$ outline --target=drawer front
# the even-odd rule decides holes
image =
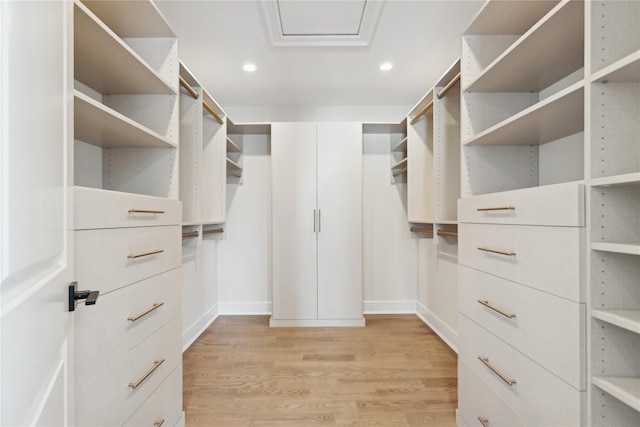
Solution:
[[[182,362],[175,369],[131,417],[124,424],[125,427],[154,426],[160,424],[167,427],[176,425],[182,415]]]
[[[577,303],[561,298],[463,266],[458,266],[459,285],[458,302],[459,311],[504,341],[563,379],[577,389],[585,390],[586,368],[585,318],[586,313],[584,304]]]
[[[90,307],[80,303],[76,309],[75,332],[75,377],[76,385],[81,385],[118,359],[179,315],[181,311],[182,277],[181,267],[100,296],[96,304]]]
[[[87,229],[172,225],[182,224],[182,205],[180,201],[170,199],[112,191],[82,187],[74,187],[74,226],[75,230]]]
[[[76,421],[77,426],[118,426],[124,423],[158,387],[181,362],[181,317],[178,317],[146,340],[141,343],[119,360],[86,383],[76,389],[75,395]],[[135,389],[129,385],[141,382]],[[161,364],[157,362],[164,360]]]
[[[459,224],[459,264],[463,265],[535,288],[577,302],[584,302],[584,280],[583,276],[584,254],[584,228],[480,224]],[[504,252],[502,254],[488,251]]]
[[[181,263],[181,226],[165,226],[163,227],[151,227],[87,230],[75,231],[75,261],[76,279],[82,289],[98,290],[103,294],[172,269],[179,267]]]
[[[520,419],[527,425],[536,426],[572,426],[583,425],[585,420],[582,415],[587,393],[579,391],[499,339],[463,315],[459,315],[459,332],[460,344],[459,361],[467,365],[474,374]],[[498,373],[494,371],[478,358],[485,359]],[[511,386],[505,381],[515,381]]]
[[[458,369],[458,410],[466,425],[471,426],[482,426],[480,419],[485,420],[489,427],[508,427],[525,426],[520,419],[501,402],[499,398],[480,381],[463,362],[459,362]]]
[[[578,226],[585,225],[584,214],[585,209],[584,190],[584,185],[576,183],[564,183],[562,184],[543,186],[463,198],[458,200],[458,222],[533,225]]]

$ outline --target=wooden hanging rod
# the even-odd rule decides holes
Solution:
[[[420,117],[428,112],[433,106],[433,100],[432,100],[410,121],[410,124],[414,124]]]
[[[407,167],[404,168],[397,171],[393,172],[393,177],[406,173],[408,169]]]
[[[453,232],[440,230],[438,232],[437,230],[437,235],[442,236],[448,236],[457,237],[458,235],[458,233],[457,232]]]
[[[199,95],[180,75],[179,77],[179,81],[182,87],[183,86],[195,100],[199,98]]]
[[[221,124],[223,124],[223,121],[218,114],[214,111],[212,107],[208,105],[204,100],[203,102],[203,107]]]
[[[461,73],[459,73],[440,91],[437,95],[437,99],[440,99],[445,96],[448,91],[460,81]]]
[[[217,229],[213,229],[205,230],[201,233],[204,235],[214,234],[223,233],[224,231],[224,229],[223,228],[219,228]]]
[[[194,231],[192,232],[188,232],[182,233],[182,238],[192,238],[200,236],[198,231]]]
[[[421,233],[428,233],[432,234],[434,232],[432,229],[428,229],[416,227],[410,227],[410,231],[412,232]]]

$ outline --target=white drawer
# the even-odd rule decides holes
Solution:
[[[83,187],[74,187],[74,226],[75,230],[84,229],[111,228],[149,226],[172,225],[182,224],[182,203],[178,200]]]
[[[576,389],[502,341],[463,315],[459,315],[459,360],[467,365],[471,370],[511,411],[527,425],[534,426],[576,426],[583,425],[586,419],[582,416],[587,394]],[[479,357],[483,358],[506,378],[504,380],[481,361]],[[506,380],[516,381],[511,385],[507,384]],[[548,351],[553,352],[556,350],[549,347]]]
[[[465,424],[471,426],[482,426],[480,419],[484,419],[490,427],[508,427],[525,426],[520,419],[501,402],[499,398],[482,383],[470,370],[463,362],[459,362],[458,367],[458,410]]]
[[[149,336],[181,314],[182,274],[181,267],[100,296],[95,305],[87,306],[81,303],[76,307],[75,330],[75,377],[76,385],[81,385],[121,357]],[[136,320],[128,320],[134,319],[144,313],[148,313]]]
[[[159,386],[163,381],[181,362],[181,318],[178,317],[132,350],[98,375],[83,385],[76,388],[75,396],[76,422],[77,426],[121,426]],[[135,389],[130,386],[144,378],[150,372],[151,372]],[[150,370],[157,366],[156,370]],[[161,364],[157,363],[164,360]]]
[[[458,222],[534,225],[576,226],[583,226],[585,206],[584,193],[584,185],[577,183],[565,183],[559,184],[515,190],[458,199]]]
[[[462,266],[458,266],[458,310],[504,341],[580,390],[586,390],[585,319],[586,314],[584,304],[577,303],[475,270]],[[479,300],[490,306],[482,305]]]
[[[578,302],[584,302],[584,229],[575,227],[553,227],[485,224],[459,224],[459,264],[527,285],[546,292]],[[480,248],[515,254],[510,256],[486,251]]]
[[[180,363],[169,376],[160,386],[124,424],[125,427],[153,426],[160,424],[167,427],[176,425],[182,415],[182,363]]]
[[[158,227],[124,228],[113,229],[81,230],[75,232],[75,263],[76,279],[81,289],[98,290],[103,294],[130,284],[181,266],[181,226],[165,226]],[[163,251],[154,254],[144,255],[157,251]]]

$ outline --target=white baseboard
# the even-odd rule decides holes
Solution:
[[[266,302],[229,302],[219,303],[220,309],[220,315],[272,315],[272,303],[268,301]]]
[[[420,302],[415,302],[415,312],[427,326],[429,326],[454,352],[458,353],[457,342],[457,332],[452,329],[438,317],[429,310]]]
[[[314,319],[295,319],[291,320],[287,319],[283,320],[270,318],[270,327],[361,327],[365,326],[365,319],[364,317],[360,319],[336,320]]]
[[[416,300],[406,301],[399,301],[395,300],[393,301],[363,301],[363,309],[365,314],[416,314]]]
[[[216,304],[199,319],[183,331],[182,337],[183,347],[182,352],[186,351],[193,343],[211,324],[219,315],[219,306],[220,305]]]

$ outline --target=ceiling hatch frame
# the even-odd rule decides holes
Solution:
[[[265,0],[260,2],[261,4],[266,26],[273,46],[356,46],[365,47],[370,45],[384,4],[384,0],[366,0],[359,27],[359,31],[357,35],[341,34],[299,34],[291,35],[283,34],[283,26],[279,9],[278,0]]]

